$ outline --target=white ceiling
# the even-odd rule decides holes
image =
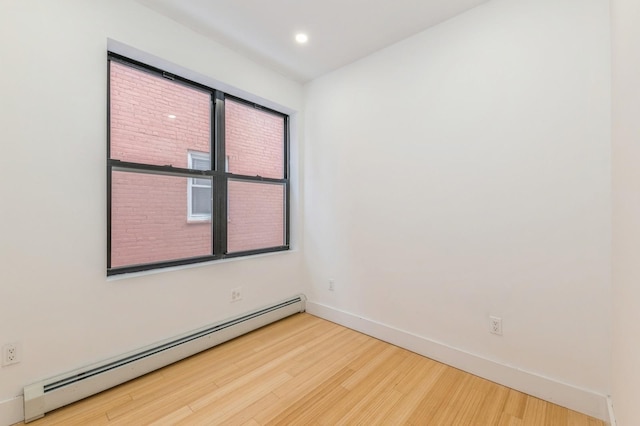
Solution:
[[[488,0],[137,0],[145,5],[174,20],[294,79],[303,82],[311,80],[455,16]],[[293,40],[297,32],[306,32],[310,41],[305,45],[299,45]]]

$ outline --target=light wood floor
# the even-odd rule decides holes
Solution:
[[[600,421],[496,384],[307,314],[299,314],[127,383],[53,412],[29,425],[88,425],[97,424],[120,425],[214,425],[318,424],[451,425],[605,425]]]

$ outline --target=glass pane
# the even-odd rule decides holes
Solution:
[[[188,178],[114,171],[112,175],[111,266],[117,267],[187,258],[212,254],[212,231],[210,222],[189,223],[187,219],[187,182]]]
[[[202,186],[210,186],[210,179],[208,178],[192,178],[192,183],[193,185]]]
[[[110,158],[124,161],[187,168],[188,150],[200,151],[208,155],[210,148],[210,136],[211,102],[209,93],[190,88],[176,82],[147,73],[115,61],[111,61],[110,70]]]
[[[192,163],[191,167],[192,169],[201,170],[208,170],[210,166],[209,160],[207,159],[196,158],[192,158]]]
[[[228,100],[225,103],[225,126],[227,170],[231,173],[253,176],[259,176],[279,179],[284,178],[284,138],[285,124],[284,117],[257,109],[239,102]]]
[[[228,252],[233,252],[281,246],[285,243],[284,213],[285,209],[285,187],[281,184],[259,183],[230,180],[228,184]]]
[[[209,187],[192,187],[192,215],[204,216],[210,218],[211,216],[211,207],[212,203],[211,198],[212,193],[210,185]],[[203,180],[202,178],[197,180]]]

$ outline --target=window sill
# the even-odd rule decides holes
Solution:
[[[191,219],[187,219],[187,224],[209,224],[211,223],[211,219],[209,218],[197,219],[199,218],[189,218]]]

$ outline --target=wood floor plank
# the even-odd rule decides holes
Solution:
[[[156,420],[149,423],[149,426],[166,426],[173,425],[187,417],[194,412],[187,406],[183,406],[183,407],[168,414]]]
[[[599,422],[599,420],[594,419],[582,413],[580,413],[571,410],[567,410],[567,426],[582,426],[586,425],[591,426],[600,426],[602,423]]]
[[[347,425],[360,423],[358,418],[367,418],[372,411],[381,416],[380,407],[384,401],[384,397],[394,397],[397,401],[403,396],[398,392],[393,390],[392,382],[401,374],[398,370],[393,370],[380,377],[379,380],[374,379],[370,382],[366,382],[357,388],[350,391],[331,411],[338,413],[338,417],[337,421],[333,421],[332,417],[323,416],[318,419],[322,424],[330,424]],[[338,408],[342,403],[343,407]]]
[[[502,410],[506,403],[509,393],[509,389],[501,386],[495,386],[489,381],[484,391],[485,393],[485,398],[474,420],[479,424],[491,425],[498,424],[501,416]]]
[[[444,424],[448,422],[452,424],[457,424],[457,418],[464,415],[464,411],[470,398],[470,394],[474,391],[473,384],[475,377],[462,373],[453,382],[448,395],[445,395],[435,412],[433,412],[428,416],[434,424]],[[477,401],[471,401],[477,404]]]
[[[527,396],[527,401],[523,418],[523,426],[544,425],[546,424],[545,420],[546,414],[549,404],[537,398],[531,396]]]
[[[361,344],[356,341],[343,341],[340,351],[336,351],[335,348],[331,347],[332,351],[323,359],[319,359],[312,365],[297,375],[288,382],[277,388],[273,392],[278,396],[284,400],[291,400],[290,396],[301,395],[307,393],[315,387],[325,378],[342,369],[349,365],[358,355],[368,351],[377,342],[370,340]]]
[[[503,411],[500,415],[499,420],[497,424],[497,426],[521,426],[523,421],[519,418],[513,416]]]
[[[107,411],[107,416],[113,424],[121,424],[125,425],[138,422],[141,424],[151,423],[171,414],[174,410],[181,410],[192,400],[202,394],[209,394],[219,389],[215,383],[206,381],[195,381],[190,383],[178,384],[179,387],[170,387],[158,389],[156,393],[152,393],[142,398],[137,399]],[[175,391],[179,388],[179,392]]]
[[[408,420],[408,424],[416,425],[423,424],[426,419],[432,420],[440,410],[447,408],[448,399],[454,394],[465,376],[461,371],[454,369],[446,369],[438,379],[435,384],[426,395],[425,394],[419,404],[412,413]]]
[[[452,424],[460,425],[469,424],[473,424],[473,422],[478,422],[481,414],[481,407],[487,397],[488,388],[485,388],[483,379],[474,378],[471,382],[464,385],[459,397],[455,403],[456,407],[455,411],[451,413]],[[484,423],[488,424],[492,423]]]
[[[226,421],[227,424],[232,425],[241,425],[251,422],[258,424],[253,417],[273,406],[277,405],[279,402],[279,398],[274,393],[270,392],[244,409],[234,415],[229,417]]]
[[[496,384],[370,337],[307,314],[298,314],[255,331],[130,382],[50,413],[28,426],[59,425],[242,425],[253,426],[276,425],[425,425],[522,426],[526,425],[579,426],[604,426],[604,422]]]
[[[554,404],[546,404],[545,423],[547,425],[567,425],[568,421],[568,410],[564,409],[564,408]]]
[[[317,336],[327,332],[330,332],[335,329],[328,323],[317,318],[311,321],[302,321],[298,316],[295,316],[284,319],[282,324],[276,323],[279,326],[269,333],[263,332],[260,340],[261,344],[254,345],[253,352],[260,352],[274,346],[281,346],[287,340],[299,338],[308,338]]]
[[[422,364],[419,358],[416,354],[416,365],[410,369],[405,379],[400,381],[394,388],[402,393],[404,397],[398,401],[384,417],[384,423],[389,424],[407,424],[409,419],[418,408],[425,397],[437,383],[441,376],[448,368],[444,365],[431,362]]]
[[[321,424],[348,424],[359,412],[367,407],[381,394],[388,390],[392,390],[397,382],[403,377],[407,362],[408,352],[393,346],[389,346],[390,352],[383,351],[371,360],[370,364],[362,368],[357,372],[370,371],[368,375],[356,377],[357,373],[341,384],[345,389],[349,390],[348,394],[329,411],[323,414],[318,420]],[[378,366],[372,370],[366,367]],[[382,360],[385,365],[379,365]],[[353,369],[352,363],[348,366]]]
[[[354,368],[355,361],[350,364],[350,368],[355,372],[348,378],[341,385],[348,390],[352,390],[361,385],[363,381],[371,383],[373,379],[383,376],[394,367],[396,362],[400,362],[408,356],[404,351],[394,346],[389,345],[381,352],[374,357],[367,363],[359,368]]]
[[[192,410],[197,411],[227,397],[230,394],[242,389],[246,389],[246,386],[260,381],[269,380],[269,381],[275,377],[284,374],[277,369],[271,368],[273,367],[270,362],[266,367],[264,366],[259,369],[255,370],[249,374],[242,376],[231,382],[219,387],[213,391],[203,395],[189,403]],[[282,383],[279,382],[273,386],[277,386]]]
[[[309,422],[318,417],[348,393],[346,389],[339,385],[355,373],[350,368],[344,368],[322,382],[311,392],[303,396],[276,415],[272,417],[268,411],[260,414],[254,417],[260,424],[265,425],[292,424],[309,424]]]
[[[247,374],[252,374],[254,370],[264,368],[264,365],[270,362],[281,363],[285,360],[289,360],[302,353],[306,350],[305,344],[311,341],[318,336],[330,331],[323,324],[317,326],[317,329],[310,327],[306,329],[309,333],[296,333],[287,338],[280,341],[281,345],[266,345],[259,350],[242,356],[238,356],[234,363],[238,368],[236,371],[216,379],[216,383],[221,386]]]
[[[352,417],[353,424],[362,425],[382,425],[389,424],[384,421],[384,416],[393,409],[393,408],[404,396],[403,394],[394,389],[388,389],[372,400]]]
[[[307,373],[311,369],[318,366],[322,369],[322,364],[329,364],[336,360],[345,356],[345,352],[355,358],[359,348],[371,341],[365,336],[358,333],[354,334],[351,330],[345,329],[336,329],[337,332],[327,333],[321,337],[305,345],[308,351],[297,356],[292,360],[292,364],[287,368],[287,372],[293,376]],[[339,347],[341,351],[336,351],[334,347]],[[327,342],[328,338],[332,341]]]
[[[522,419],[524,415],[527,402],[527,395],[512,389],[509,389],[508,396],[503,409],[504,412],[518,419]]]
[[[226,395],[205,406],[201,406],[196,410],[193,404],[188,405],[194,412],[175,425],[199,425],[222,424],[228,424],[227,419],[236,415],[263,398],[271,394],[271,389],[290,379],[292,377],[285,372],[281,372],[271,377],[264,377],[260,380],[252,383],[247,383],[242,387],[236,388],[234,392]]]

